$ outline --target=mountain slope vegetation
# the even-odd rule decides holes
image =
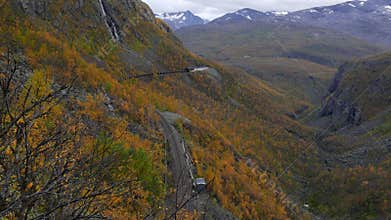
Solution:
[[[284,90],[289,84],[276,86],[271,83],[260,79],[240,68],[220,64],[198,56],[187,50],[164,22],[155,18],[149,7],[139,0],[71,0],[0,0],[0,125],[0,216],[9,219],[71,219],[94,218],[129,219],[165,219],[172,216],[182,219],[194,219],[209,214],[204,210],[189,211],[184,207],[171,212],[170,197],[178,191],[172,180],[173,172],[167,165],[172,160],[166,153],[165,139],[158,111],[180,116],[173,124],[191,150],[198,176],[203,177],[209,182],[208,192],[214,202],[239,219],[312,219],[307,209],[303,209],[304,203],[309,203],[311,211],[321,216],[341,218],[351,214],[358,218],[387,216],[387,200],[377,195],[390,192],[387,184],[380,185],[387,176],[388,160],[379,161],[376,165],[361,167],[350,164],[343,166],[332,160],[334,146],[350,147],[329,133],[319,140],[319,130],[329,119],[320,118],[319,127],[312,127],[301,122],[294,114],[304,114],[314,102],[299,99]],[[292,67],[298,61],[312,70],[310,75],[329,82],[334,68],[303,59],[279,57],[278,61]],[[353,192],[342,207],[333,204],[338,195],[345,196],[343,189],[349,190],[360,184],[371,186],[371,180],[360,180],[365,177],[377,178],[371,191],[361,188]],[[209,66],[210,70],[197,73],[182,73],[159,77],[158,72],[175,71],[198,66]],[[334,181],[340,183],[350,182],[342,187],[328,189],[336,196],[324,196],[324,184]],[[369,131],[381,137],[388,137],[386,122]],[[376,113],[384,112],[382,100],[377,100]],[[376,49],[363,46],[353,50],[368,52]],[[344,91],[343,86],[348,85],[344,79],[335,91]],[[153,77],[135,78],[153,72]],[[325,166],[324,159],[330,160],[330,166]],[[348,83],[350,74],[343,74]],[[358,178],[359,173],[369,173]],[[355,207],[357,197],[360,205]],[[299,80],[307,81],[306,76]]]
[[[160,129],[160,120],[155,110],[176,112],[191,120],[191,126],[186,126],[183,131],[192,147],[193,156],[198,162],[198,173],[212,183],[211,193],[219,203],[239,218],[285,218],[289,215],[300,215],[300,210],[289,210],[274,193],[274,186],[267,183],[270,178],[263,169],[247,165],[246,161],[250,158],[261,167],[273,167],[275,171],[283,169],[289,163],[286,159],[299,154],[306,138],[297,139],[279,126],[290,126],[310,135],[310,131],[284,115],[290,109],[284,105],[290,98],[263,82],[242,71],[224,67],[202,59],[187,51],[164,23],[155,19],[150,9],[140,1],[53,1],[43,0],[35,1],[16,0],[1,2],[1,78],[4,83],[2,93],[2,159],[0,183],[3,189],[0,199],[1,215],[10,218],[32,217],[67,218],[107,217],[116,219],[145,217],[164,218],[165,197],[172,191],[173,186],[165,185],[163,180],[170,172],[164,165],[164,139]],[[133,80],[134,75],[176,69],[207,64],[215,69],[218,77],[207,72],[201,74],[170,76],[163,79],[154,78],[143,80]],[[315,159],[310,156],[301,160],[291,172],[302,172],[305,168],[304,161]],[[196,215],[185,210],[177,214],[183,217]],[[289,101],[293,107],[303,105],[298,101]],[[21,132],[26,133],[26,139],[20,139]],[[50,133],[58,128],[62,128],[59,133]],[[292,181],[286,183],[297,187]]]
[[[217,60],[226,64],[238,67],[268,82],[272,87],[279,88],[281,93],[289,94],[318,106],[320,110],[312,112],[315,116],[308,115],[302,118],[315,130],[312,143],[308,147],[316,146],[318,163],[313,163],[314,169],[320,172],[316,175],[293,175],[296,181],[305,183],[301,191],[293,193],[307,203],[311,210],[322,218],[342,219],[351,218],[357,219],[388,218],[390,213],[387,206],[389,191],[388,177],[389,169],[389,123],[390,107],[389,54],[383,54],[370,57],[358,58],[366,55],[376,53],[382,50],[347,35],[336,32],[309,26],[304,23],[298,23],[284,20],[285,18],[274,20],[264,13],[260,14],[245,8],[239,12],[249,14],[250,18],[240,14],[229,14],[207,25],[180,29],[178,35],[193,51],[205,57]],[[306,115],[300,108],[288,116],[300,120],[300,114]],[[338,67],[337,71],[332,67]]]
[[[342,66],[336,76],[320,113],[320,117],[315,124],[329,131],[318,143],[324,159],[325,165],[330,170],[321,173],[312,183],[314,187],[309,196],[309,200],[312,206],[330,218],[340,218],[353,217],[357,219],[390,218],[390,212],[388,205],[389,190],[390,158],[390,106],[391,89],[390,85],[391,73],[390,69],[391,61],[390,53],[360,59]]]

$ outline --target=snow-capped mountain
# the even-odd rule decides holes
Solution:
[[[231,23],[244,21],[253,22],[263,19],[267,18],[267,14],[259,11],[247,8],[245,8],[232,13],[229,13],[223,16],[212,21],[212,23]]]
[[[391,0],[356,0],[354,1],[350,1],[343,3],[331,6],[323,7],[318,7],[300,11],[293,13],[296,15],[304,15],[306,14],[316,18],[323,17],[330,15],[338,14],[359,13],[369,14],[374,15],[391,15]]]
[[[344,17],[349,18],[353,22],[358,20],[355,20],[363,17],[367,19],[370,17],[379,19],[384,18],[391,21],[391,0],[355,0],[331,6],[323,7],[318,7],[300,11],[295,12],[290,14],[290,15],[295,17],[299,20],[305,20],[310,19],[314,22],[318,22],[322,20],[334,19]],[[355,17],[349,17],[353,15]]]
[[[286,11],[279,11],[261,12],[253,9],[245,8],[232,13],[229,13],[223,16],[212,21],[211,23],[225,23],[244,22],[242,21],[249,22],[254,22],[261,21],[274,20],[281,17],[287,16],[290,13]]]
[[[351,1],[327,7],[318,7],[291,13],[286,18],[291,21],[303,23],[317,26],[332,29],[350,34],[373,43],[382,44],[391,46],[391,0],[357,0],[355,1]]]
[[[334,30],[346,33],[365,40],[375,44],[391,46],[391,0],[355,0],[335,5],[323,7],[317,7],[294,12],[278,11],[266,12],[262,12],[247,8],[231,13],[225,15],[212,21],[211,23],[222,24],[233,24],[239,22],[249,23],[260,22],[272,22],[274,23],[283,22],[287,24],[298,24],[315,26]]]
[[[184,27],[203,24],[206,22],[202,18],[193,14],[192,12],[188,11],[183,11],[185,12],[180,12],[166,13],[156,14],[156,17],[165,21],[172,29],[176,30],[181,28]]]

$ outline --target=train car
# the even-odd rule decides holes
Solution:
[[[199,193],[205,191],[206,189],[207,184],[205,179],[203,178],[196,178],[194,181],[194,185],[195,191]]]

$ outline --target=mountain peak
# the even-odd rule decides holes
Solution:
[[[185,10],[187,11],[173,12],[156,14],[156,17],[165,21],[172,29],[176,30],[181,28],[184,27],[203,24],[206,22],[202,18],[193,14],[190,10]]]
[[[391,33],[390,25],[391,21],[391,0],[355,0],[329,6],[312,8],[295,12],[289,14],[288,19],[289,21],[304,23],[331,29],[347,33],[370,42],[375,42],[381,45],[386,45],[390,46],[391,44],[389,37]],[[376,27],[376,31],[380,34],[374,35],[368,32],[368,30],[373,28]]]
[[[212,23],[222,23],[241,22],[253,22],[265,17],[266,16],[268,16],[263,12],[262,12],[249,8],[244,8],[239,10],[225,15],[212,21]]]
[[[282,11],[276,11],[262,12],[249,8],[244,8],[215,19],[210,23],[221,24],[228,24],[245,23],[249,24],[259,22],[267,22],[271,23],[286,22],[293,24],[310,25],[330,29],[348,34],[369,42],[375,42],[380,46],[391,46],[391,41],[389,37],[391,33],[390,25],[391,23],[391,0],[353,0],[338,4],[321,7],[315,7],[294,12]],[[375,35],[367,31],[375,27],[379,34]]]
[[[241,9],[235,12],[238,13],[250,14],[253,13],[263,13],[254,9],[248,8],[244,8],[242,9]]]

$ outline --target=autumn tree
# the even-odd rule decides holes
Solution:
[[[132,173],[129,152],[125,151],[112,140],[106,141],[92,138],[88,139],[85,127],[76,117],[62,107],[63,102],[69,101],[72,82],[61,85],[55,83],[50,80],[50,73],[44,70],[31,70],[15,42],[9,40],[1,43],[0,80],[0,217],[23,219],[38,219],[49,218],[64,219],[97,218],[103,217],[105,211],[122,203],[127,204],[132,202],[115,199],[120,197],[132,200],[138,187],[136,179]]]

